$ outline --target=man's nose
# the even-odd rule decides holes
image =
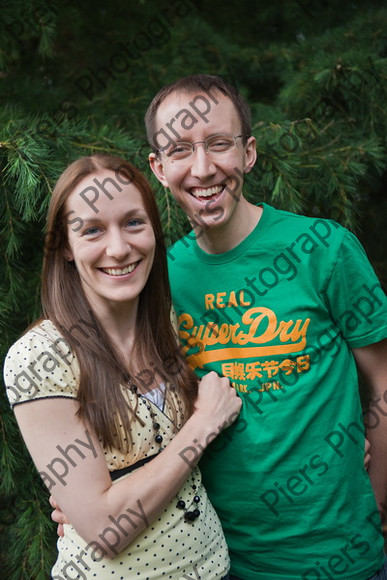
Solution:
[[[216,172],[216,167],[214,163],[212,155],[210,153],[206,153],[206,151],[204,147],[204,143],[200,142],[200,143],[195,144],[195,149],[190,157],[190,161],[191,165],[190,170],[192,176],[197,177],[201,179],[214,175]]]

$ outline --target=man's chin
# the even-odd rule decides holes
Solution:
[[[191,226],[197,238],[204,234],[206,234],[218,228],[222,225],[222,221],[220,214],[214,214],[210,215],[200,215],[199,217],[195,216],[195,218],[190,217]]]

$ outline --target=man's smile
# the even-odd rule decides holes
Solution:
[[[205,198],[206,200],[215,196],[219,194],[223,191],[224,187],[224,185],[215,185],[217,186],[213,186],[206,188],[201,187],[201,188],[197,187],[191,188],[189,191],[192,196],[198,199],[202,199]]]

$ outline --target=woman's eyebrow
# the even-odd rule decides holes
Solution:
[[[147,216],[147,213],[141,208],[133,208],[122,214],[121,213],[121,217],[124,219],[133,215],[138,215]],[[92,217],[88,218],[89,217],[82,218],[82,220],[84,224],[95,223],[100,223],[104,221],[104,217],[99,215],[93,215]]]

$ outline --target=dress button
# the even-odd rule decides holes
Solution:
[[[185,520],[188,521],[193,521],[197,518],[196,517],[194,513],[195,512],[187,511],[184,516]]]

